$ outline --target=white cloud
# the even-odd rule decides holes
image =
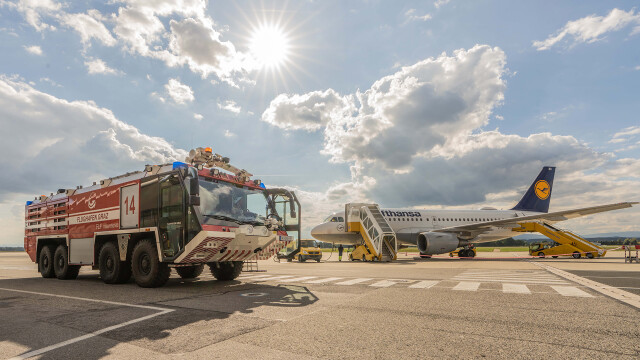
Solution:
[[[639,65],[635,67],[634,70],[639,71],[640,71],[640,65]]]
[[[22,0],[15,2],[4,1],[0,1],[0,6],[6,6],[22,13],[27,23],[33,27],[38,31],[51,30],[56,30],[55,26],[46,23],[42,20],[42,16],[51,16],[60,11],[62,5],[52,0]]]
[[[439,8],[444,5],[445,5],[451,1],[452,0],[437,0],[434,2],[434,6],[437,8]]]
[[[44,18],[73,29],[79,33],[82,41],[88,47],[92,38],[107,46],[119,45],[129,53],[163,61],[168,67],[188,66],[190,70],[205,78],[213,75],[234,86],[239,82],[252,83],[246,79],[246,73],[256,69],[260,66],[251,56],[237,51],[233,43],[222,39],[222,35],[211,18],[207,14],[207,1],[199,0],[146,1],[128,0],[118,0],[123,4],[111,17],[104,16],[97,10],[91,9],[84,13],[68,13],[60,4],[47,0],[23,0],[16,4],[0,0],[0,4],[22,13],[28,23],[39,31],[48,29],[53,31],[55,26],[42,22]]]
[[[60,22],[64,25],[72,28],[80,34],[81,40],[84,44],[89,44],[91,39],[97,39],[105,45],[108,46],[116,46],[116,40],[111,33],[102,22],[104,19],[100,12],[96,10],[89,10],[86,14],[82,13],[71,14],[63,13],[60,16]]]
[[[231,112],[235,114],[239,114],[240,113],[242,109],[235,101],[231,100],[228,100],[221,103],[219,101],[217,105],[219,109],[225,110]]]
[[[610,32],[617,31],[633,24],[637,25],[632,34],[637,32],[640,27],[640,14],[635,13],[635,8],[628,11],[629,12],[615,8],[608,15],[604,16],[591,15],[575,20],[567,22],[563,28],[557,31],[556,35],[551,35],[546,39],[542,41],[534,41],[533,45],[538,51],[547,50],[564,40],[571,41],[573,45],[581,43],[592,43],[603,39],[604,35]]]
[[[202,115],[198,113],[194,113],[194,119],[199,120],[197,121],[201,121],[203,119],[203,115]]]
[[[32,46],[24,46],[25,50],[29,53],[34,55],[41,56],[43,55],[43,52],[40,46],[34,45]]]
[[[501,76],[505,70],[505,56],[502,50],[484,45],[479,45],[467,50],[456,50],[452,56],[443,55],[424,60],[377,81],[366,92],[343,96],[330,89],[323,92],[313,92],[301,95],[290,95],[282,94],[275,98],[262,116],[262,120],[285,129],[323,130],[325,141],[323,153],[330,155],[333,162],[352,162],[359,166],[368,163],[383,163],[388,170],[406,171],[413,157],[427,153],[437,147],[447,146],[460,136],[467,136],[474,130],[486,124],[493,108],[502,102],[505,84]]]
[[[610,143],[620,143],[628,141],[633,138],[637,135],[640,135],[640,126],[632,126],[624,129],[614,134],[609,142]]]
[[[183,84],[177,79],[170,79],[166,85],[164,86],[167,94],[175,103],[180,104],[185,104],[194,101],[195,98],[192,89],[187,85]]]
[[[416,15],[416,9],[410,9],[404,13],[406,19],[405,22],[406,23],[413,21],[426,21],[432,18],[431,14],[427,13],[423,15]]]
[[[122,73],[121,71],[108,67],[103,60],[99,59],[94,60],[89,60],[84,63],[88,70],[88,74],[102,74],[121,75]]]
[[[49,83],[52,86],[57,87],[61,87],[63,86],[59,84],[53,80],[47,77],[43,77],[38,80],[41,82]]]
[[[224,135],[225,137],[230,138],[236,137],[236,134],[227,129],[226,131],[225,129]]]

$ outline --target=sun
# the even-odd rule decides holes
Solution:
[[[289,53],[289,40],[284,31],[276,26],[264,26],[264,25],[255,29],[251,37],[249,48],[252,55],[260,67],[265,68],[277,68],[287,61]]]

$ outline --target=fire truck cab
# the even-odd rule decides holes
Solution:
[[[25,249],[44,278],[75,279],[81,266],[89,266],[100,271],[100,275],[105,283],[114,284],[127,282],[132,276],[138,285],[144,287],[156,287],[165,285],[173,267],[182,278],[193,278],[199,276],[207,264],[217,280],[233,280],[240,274],[245,260],[269,257],[293,240],[293,233],[300,237],[301,222],[300,205],[294,193],[285,189],[267,189],[260,180],[250,180],[252,174],[229,165],[229,159],[213,153],[210,148],[199,148],[191,151],[185,162],[160,165],[146,165],[145,170],[103,180],[89,187],[72,189],[59,189],[56,195],[38,197],[26,205]]]

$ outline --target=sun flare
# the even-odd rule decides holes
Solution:
[[[275,26],[262,26],[256,29],[255,29],[251,37],[250,46],[249,46],[251,53],[260,66],[271,68],[278,67],[284,63],[287,60],[289,52],[289,40],[285,33],[279,28]]]

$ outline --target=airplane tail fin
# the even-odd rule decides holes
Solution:
[[[555,167],[544,166],[537,177],[523,197],[515,207],[510,210],[526,211],[539,212],[548,213],[555,171]]]

